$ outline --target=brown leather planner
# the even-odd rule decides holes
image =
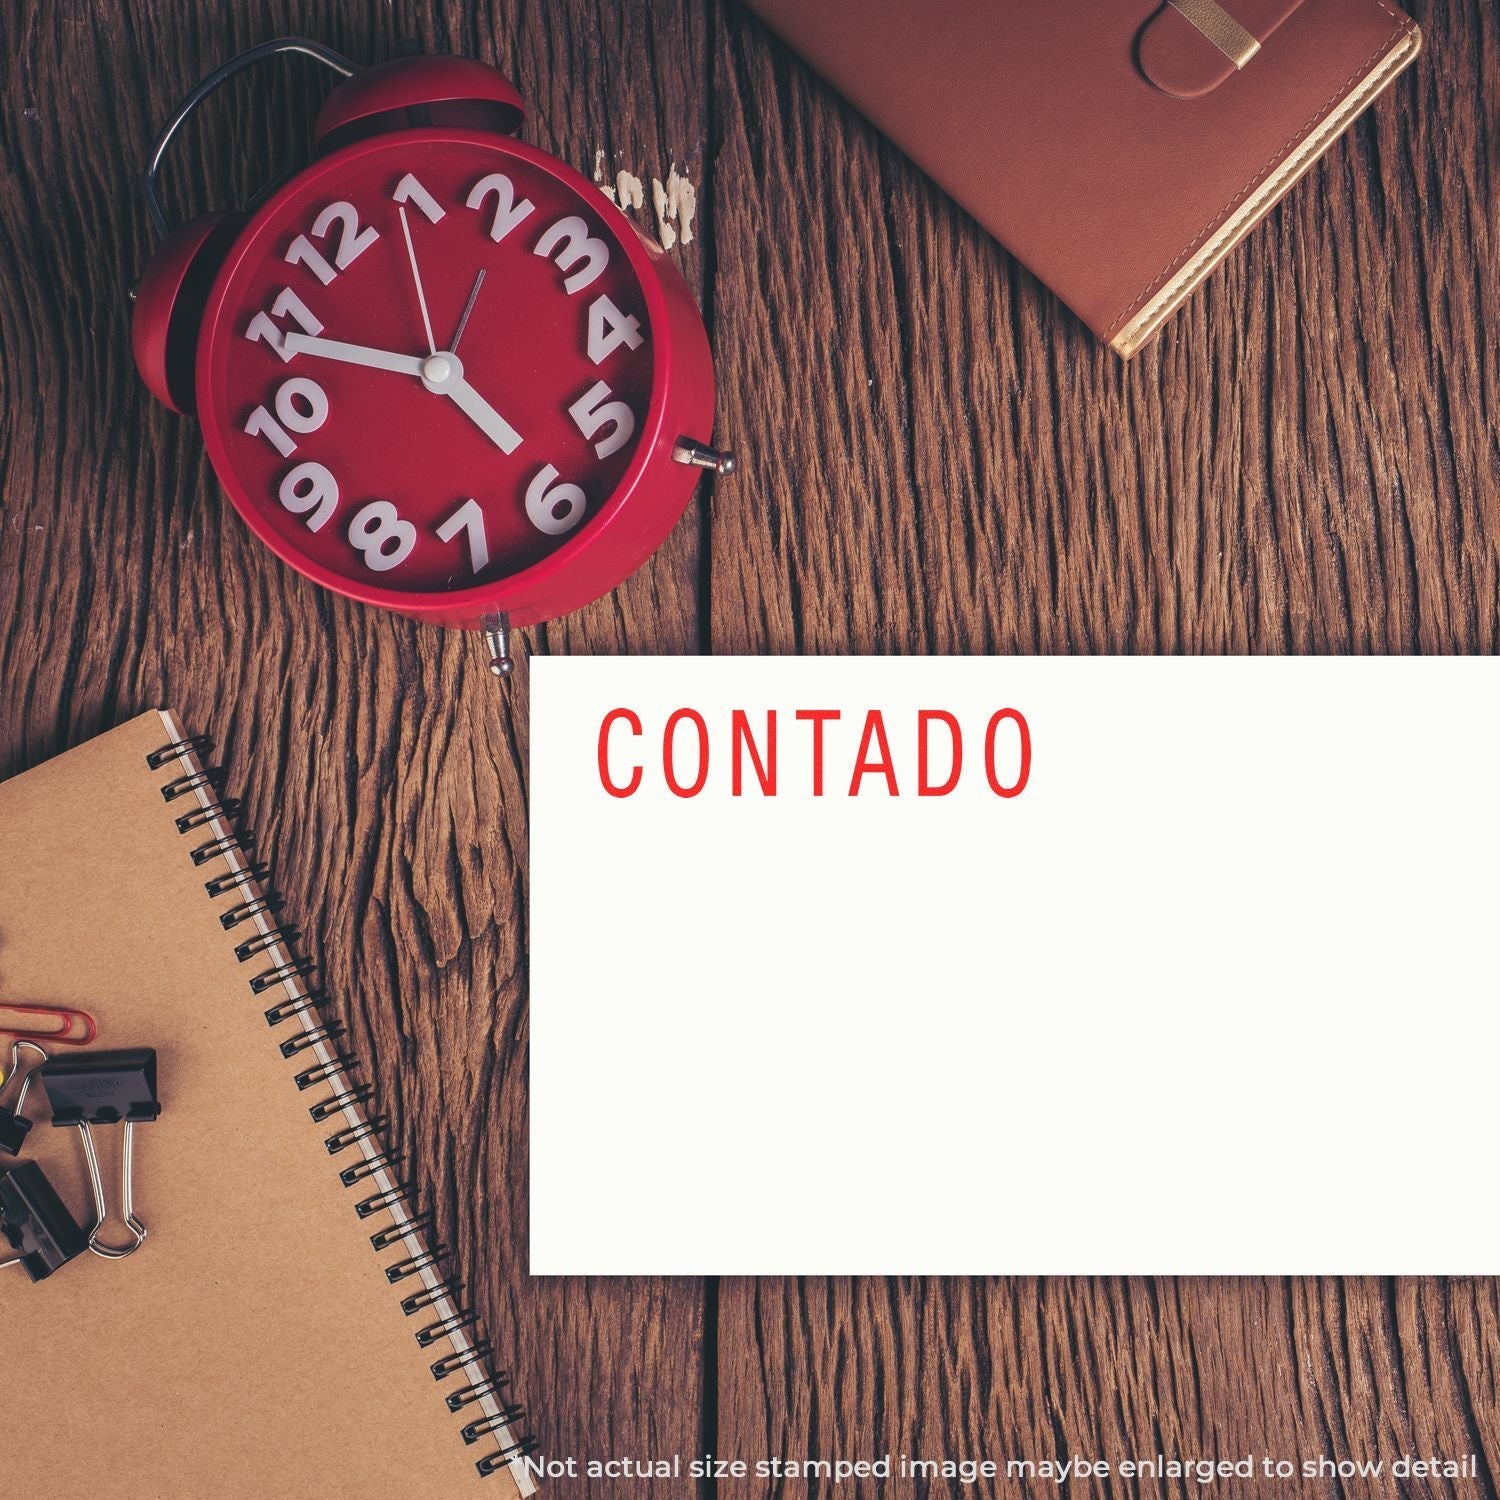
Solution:
[[[1203,279],[1417,55],[1421,34],[1410,18],[1382,0],[1010,0],[747,0],[752,8],[1125,358],[1140,350]]]

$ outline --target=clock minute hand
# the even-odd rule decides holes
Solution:
[[[450,398],[503,453],[510,455],[521,445],[522,437],[463,377],[462,366],[455,354],[441,353],[425,358],[297,333],[287,333],[282,346],[292,354],[304,353],[344,363],[419,377],[433,392]]]
[[[398,211],[425,333],[427,338],[430,356],[438,353],[433,334],[432,327],[404,204],[398,204]]]
[[[423,358],[354,344],[297,333],[286,333],[282,347],[293,354],[303,353],[344,363],[419,377],[423,374]]]

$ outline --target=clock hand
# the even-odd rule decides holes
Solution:
[[[398,210],[409,261],[428,344],[430,355],[436,355],[437,351],[425,297],[415,254],[404,204],[400,204]]]
[[[428,390],[450,398],[504,454],[512,454],[524,439],[465,379],[463,364],[456,354],[445,350],[420,361],[422,381]]]
[[[449,353],[456,353],[477,299],[486,274],[485,270],[481,268],[478,272],[474,283],[461,315],[457,328],[449,346]]]
[[[442,393],[450,397],[471,420],[508,456],[522,443],[522,436],[471,386],[460,377],[455,382],[442,386]]]
[[[507,455],[515,451],[523,438],[463,377],[463,366],[453,353],[439,353],[423,358],[297,333],[287,333],[283,346],[292,354],[304,353],[345,363],[420,377],[429,390],[449,397]]]
[[[423,358],[293,332],[285,335],[283,346],[292,354],[304,353],[340,362],[416,376],[421,376],[424,362]]]

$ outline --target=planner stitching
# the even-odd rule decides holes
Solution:
[[[1108,343],[1117,331],[1157,287],[1179,267],[1214,225],[1233,209],[1316,124],[1339,97],[1348,91],[1360,76],[1367,72],[1382,52],[1388,49],[1395,38],[1413,25],[1411,18],[1400,13],[1384,0],[1375,0],[1381,10],[1396,21],[1396,27],[1344,83],[1337,87],[1311,117],[1228,201],[1144,287],[1110,325],[1103,336]]]

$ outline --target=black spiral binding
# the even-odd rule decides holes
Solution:
[[[228,903],[218,916],[226,932],[265,916],[269,930],[255,929],[234,947],[235,959],[245,964],[263,955],[269,965],[246,979],[252,995],[291,985],[294,991],[264,1012],[273,1030],[301,1016],[301,1029],[279,1044],[282,1055],[291,1061],[321,1043],[337,1046],[347,1029],[325,1016],[326,994],[309,984],[315,965],[302,957],[275,962],[275,949],[287,955],[301,937],[298,928],[275,921],[282,900],[264,890],[269,875],[265,865],[241,861],[204,883],[210,900]],[[464,1413],[475,1403],[490,1397],[497,1409],[459,1429],[466,1446],[497,1433],[510,1440],[475,1463],[480,1476],[491,1475],[538,1448],[533,1436],[516,1434],[525,1408],[508,1400],[509,1375],[492,1367],[493,1347],[479,1328],[477,1314],[460,1303],[463,1282],[446,1274],[435,1285],[404,1296],[399,1306],[408,1318],[446,1302],[457,1310],[416,1330],[415,1342],[424,1351],[459,1336],[466,1342],[429,1364],[432,1375],[440,1383],[456,1377],[465,1383],[444,1397],[450,1413]],[[219,832],[235,826],[241,803],[220,796],[223,773],[198,762],[212,747],[207,737],[192,736],[165,745],[145,757],[151,771],[186,765],[190,769],[161,786],[163,800],[171,805],[192,797],[194,801],[174,819],[180,835],[207,830],[208,838],[188,851],[195,868],[253,848],[253,838],[243,831]],[[429,1269],[441,1271],[449,1253],[435,1238],[436,1212],[421,1209],[411,1180],[400,1176],[393,1188],[363,1195],[353,1207],[362,1221],[390,1212],[393,1222],[370,1235],[373,1249],[383,1254],[416,1238],[425,1248],[385,1267],[387,1281],[397,1286]],[[340,1047],[328,1064],[317,1060],[293,1074],[299,1091],[327,1085],[331,1092],[308,1109],[314,1122],[331,1122],[373,1100],[374,1087],[351,1076],[362,1069],[358,1060]],[[337,1174],[346,1189],[368,1182],[382,1168],[393,1176],[402,1156],[380,1143],[380,1150]],[[364,1140],[379,1137],[390,1121],[379,1113],[337,1130],[324,1143],[333,1157]]]

